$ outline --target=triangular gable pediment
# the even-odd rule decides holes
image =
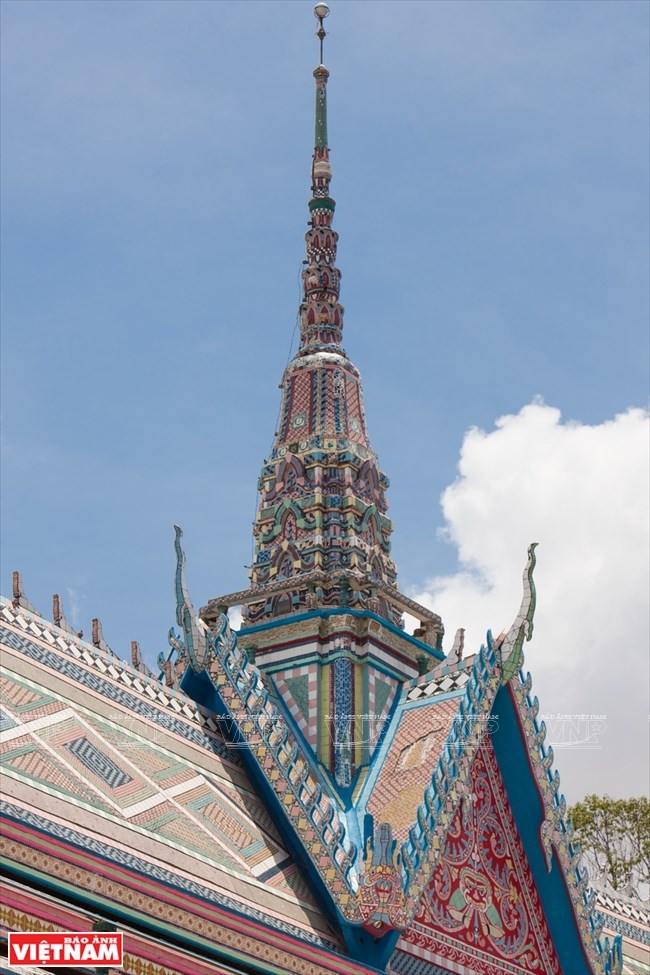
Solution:
[[[457,967],[453,971],[468,971],[476,975],[501,975],[505,970],[514,975],[542,972],[546,975],[561,975],[561,969],[532,874],[508,799],[490,739],[488,735],[472,761],[470,777],[470,797],[462,801],[455,813],[430,884],[422,898],[414,921],[399,941],[399,948],[407,955],[412,954],[443,967],[452,960]]]
[[[299,729],[299,707],[292,692],[304,691],[301,684],[286,685],[289,697],[278,697],[237,643],[225,616],[207,633],[202,666],[187,669],[182,687],[221,718],[221,728],[239,750],[245,767],[275,819],[278,829],[312,884],[321,904],[344,938],[350,954],[383,969],[402,931],[409,931],[430,892],[450,836],[476,801],[474,791],[485,787],[472,779],[483,747],[492,748],[503,770],[506,794],[526,793],[523,804],[510,812],[504,802],[492,836],[496,839],[511,821],[521,827],[532,810],[536,825],[525,830],[522,864],[534,854],[530,867],[534,882],[522,867],[517,894],[514,850],[509,855],[502,888],[491,890],[488,876],[468,863],[451,894],[448,917],[480,930],[495,943],[511,951],[544,964],[546,973],[567,975],[566,958],[577,968],[570,975],[614,974],[616,958],[607,942],[603,945],[570,827],[565,819],[566,804],[558,792],[559,776],[551,771],[553,751],[544,747],[544,728],[537,720],[538,703],[530,697],[530,679],[522,679],[523,642],[531,636],[535,596],[532,578],[535,546],[531,546],[524,576],[524,594],[520,611],[508,634],[495,643],[491,636],[471,663],[441,662],[428,676],[402,684],[367,769],[351,785],[332,778]],[[531,904],[535,887],[539,893],[541,919],[547,912],[551,934],[523,910],[524,897]],[[554,923],[552,915],[560,901],[564,917]],[[500,794],[494,772],[492,799]],[[557,864],[550,884],[543,876]],[[289,681],[300,676],[289,669]],[[562,967],[556,966],[553,944]]]

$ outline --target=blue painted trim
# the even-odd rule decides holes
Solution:
[[[367,805],[389,750],[393,742],[401,720],[401,715],[396,719],[397,710],[403,709],[404,700],[403,689],[401,694],[398,686],[384,725],[368,768],[368,774],[357,797],[354,811],[357,818],[357,827],[360,831],[360,835],[363,836],[363,830],[361,821],[367,810]]]
[[[298,641],[287,641],[298,645],[283,647],[281,652],[287,651],[287,657],[271,664],[264,662],[263,667],[264,673],[274,676],[285,671],[291,667],[300,667],[315,664],[321,666],[330,664],[338,656],[343,656],[348,652],[344,649],[331,651],[326,658],[319,654],[318,649],[309,649],[309,645]],[[414,687],[421,678],[408,678],[404,679],[403,672],[396,666],[392,669],[384,662],[374,657],[370,662],[371,650],[358,655],[355,654],[355,663],[362,664],[369,663],[377,673],[381,674],[403,686]],[[275,652],[271,646],[261,651],[262,657],[268,652]],[[299,653],[288,656],[296,650],[301,651],[301,647],[306,649],[304,653]],[[238,643],[243,631],[232,631],[237,635]],[[385,652],[389,653],[391,649],[387,647]]]
[[[348,792],[351,792],[351,788],[345,789],[340,788],[327,768],[320,760],[317,753],[307,739],[285,702],[274,683],[272,696],[269,692],[269,699],[282,715],[301,746],[301,752],[308,761],[311,769],[318,777],[320,782],[329,798],[344,811],[348,809],[349,801]],[[355,775],[353,783],[361,770],[367,766],[362,766]]]
[[[370,962],[372,967],[383,973],[387,967],[401,933],[400,931],[391,930],[379,938],[375,938],[367,931],[359,926],[346,923],[342,924],[342,933],[351,958],[366,965]]]
[[[235,722],[229,720],[224,722],[223,733],[238,749],[242,758],[242,763],[258,796],[262,798],[287,849],[309,883],[335,930],[341,930],[340,917],[324,882],[305,850],[286,814],[279,799],[267,780],[247,745]],[[230,712],[223,702],[216,688],[206,673],[197,674],[189,668],[184,673],[181,683],[183,690],[193,699],[220,717],[230,718]]]
[[[498,719],[498,725],[491,737],[501,774],[513,814],[540,899],[549,929],[564,975],[593,975],[574,916],[574,910],[561,866],[554,852],[551,872],[547,873],[545,857],[540,838],[543,810],[543,805],[528,755],[528,746],[520,726],[510,690],[506,685],[498,691],[491,714]]]
[[[307,853],[294,826],[288,818],[281,802],[257,762],[235,722],[225,721],[224,733],[241,753],[243,765],[257,794],[264,802],[289,853],[312,889],[327,920],[343,937],[353,960],[379,972],[383,972],[399,937],[399,932],[392,931],[381,938],[375,939],[358,926],[349,924],[343,917],[330,894],[327,885]],[[193,699],[220,717],[229,718],[230,714],[217,689],[205,672],[198,674],[188,668],[184,673],[181,683],[182,689]]]
[[[356,617],[373,619],[381,624],[388,630],[399,636],[415,647],[440,660],[446,659],[445,653],[418,640],[382,617],[367,610],[357,610],[345,607],[338,607],[330,609],[318,609],[289,617],[285,617],[248,627],[243,627],[237,632],[237,636],[244,636],[280,626],[284,626],[314,618],[327,618],[338,615],[351,615]]]

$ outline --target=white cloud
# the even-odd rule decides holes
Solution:
[[[493,432],[470,429],[462,445],[458,479],[441,496],[448,538],[458,549],[460,572],[429,579],[414,597],[443,616],[448,651],[456,628],[464,625],[466,654],[484,642],[488,627],[496,635],[513,621],[521,596],[520,579],[529,542],[538,541],[536,579],[538,598],[533,640],[525,646],[526,658],[548,727],[569,802],[590,791],[620,795],[644,794],[648,787],[648,631],[649,553],[648,414],[636,408],[594,426],[562,421],[560,411],[536,400],[514,415],[500,417]],[[570,731],[577,738],[595,729],[581,716],[570,725],[556,715],[606,715],[605,729],[596,735],[599,748],[561,747]]]
[[[231,607],[228,611],[229,624],[232,630],[239,631],[243,624],[243,620],[242,607]]]
[[[77,589],[68,586],[65,588],[66,596],[66,602],[64,607],[64,611],[72,626],[77,630],[81,625],[81,620],[82,604],[84,601],[84,595]]]

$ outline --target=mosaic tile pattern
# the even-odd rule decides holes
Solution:
[[[29,686],[16,680],[8,680],[3,677],[0,681],[0,699],[11,705],[12,709],[21,715],[26,714],[32,717],[42,717],[59,707],[59,703],[42,689]]]
[[[304,720],[308,717],[309,707],[309,688],[307,674],[299,676],[284,677],[284,682],[297,708],[297,712]]]
[[[242,903],[233,897],[190,879],[168,867],[163,867],[134,852],[127,852],[109,843],[80,832],[73,827],[63,826],[41,815],[2,799],[0,803],[0,813],[8,821],[37,830],[45,837],[50,836],[80,850],[93,854],[110,864],[115,864],[195,898],[199,901],[225,908],[236,913],[242,913]],[[246,904],[245,915],[264,925],[269,926],[304,941],[336,950],[337,945],[312,931],[275,917],[269,911]]]
[[[457,966],[452,962],[447,964],[444,969],[428,961],[402,951],[397,949],[391,959],[391,965],[392,971],[399,975],[453,975],[459,971],[462,975],[466,975],[466,971]]]
[[[45,748],[27,737],[12,743],[12,748],[3,742],[2,749],[2,767],[4,775],[4,790],[6,795],[10,789],[10,780],[12,776],[65,798],[84,803],[88,808],[108,814],[112,811],[112,807],[91,784],[79,777],[65,763],[60,761]]]
[[[134,780],[86,737],[81,737],[66,743],[64,747],[70,751],[85,767],[95,775],[99,776],[111,791]]]
[[[6,646],[35,663],[71,680],[76,701],[84,700],[85,689],[101,692],[102,698],[117,705],[110,721],[88,710],[79,726],[76,705],[45,693],[37,684],[8,673],[3,683],[6,730],[17,736],[5,745],[7,769],[35,787],[121,822],[215,865],[261,881],[269,888],[264,901],[276,890],[295,902],[297,896],[318,916],[320,912],[311,893],[288,860],[275,826],[259,798],[226,781],[217,782],[189,767],[169,750],[176,738],[204,750],[208,768],[226,756],[230,767],[238,767],[240,758],[224,746],[215,720],[205,716],[185,696],[148,683],[128,672],[128,667],[112,659],[113,674],[103,674],[104,657],[66,635],[66,652],[56,643],[59,633],[41,620],[29,620],[26,613],[4,605],[4,619],[17,627],[2,627],[1,635]],[[153,723],[146,728],[147,741],[139,735],[142,717]],[[97,674],[88,669],[98,658],[102,666]],[[136,835],[132,842],[136,850],[142,843]],[[78,819],[78,809],[71,811],[71,820]],[[139,693],[138,687],[151,690],[151,694]],[[146,786],[140,772],[147,770]]]
[[[270,698],[259,673],[239,647],[224,615],[210,635],[211,654],[206,660],[205,677],[209,677],[224,709],[244,721],[243,757],[255,763],[277,795],[304,848],[327,885],[328,893],[347,921],[367,927],[374,934],[406,927],[430,878],[442,838],[449,826],[466,779],[461,778],[478,746],[483,729],[478,732],[483,714],[488,713],[501,682],[498,660],[493,647],[478,654],[466,692],[458,692],[447,731],[431,726],[427,733],[441,735],[434,743],[441,756],[422,771],[425,745],[420,745],[414,732],[417,722],[407,719],[412,728],[395,755],[409,771],[417,770],[411,794],[390,796],[396,805],[408,799],[411,817],[407,836],[406,816],[398,823],[405,835],[396,852],[390,824],[385,821],[386,802],[377,802],[377,829],[364,839],[363,858],[348,837],[345,817],[323,788],[323,781],[306,755],[301,755],[299,745]],[[434,714],[446,701],[408,702],[395,714],[395,728],[408,711],[420,711],[420,728],[423,714]],[[382,795],[372,775],[360,793],[359,804],[370,806],[375,788]],[[392,894],[388,905],[384,891],[389,876]],[[330,713],[335,714],[334,698],[325,701]],[[386,746],[390,752],[394,742],[390,738]]]
[[[422,684],[419,684],[408,692],[407,700],[412,701],[424,700],[436,697],[438,695],[462,689],[466,686],[470,678],[470,673],[464,669],[453,673],[446,674],[442,676],[433,678]]]
[[[282,848],[227,799],[198,769],[181,760],[171,760],[162,745],[144,740],[126,725],[96,718],[89,723],[75,710],[72,702],[60,701],[61,709],[47,718],[30,718],[30,713],[23,711],[19,737],[3,744],[5,773],[18,773],[22,779],[63,798],[71,796],[158,839],[163,839],[239,872],[254,872],[258,866],[273,856],[287,857]],[[29,689],[24,679],[15,685],[22,700]],[[12,683],[8,675],[4,685]]]
[[[163,686],[159,681],[145,675],[114,656],[91,645],[22,608],[17,609],[9,602],[0,598],[0,634],[5,633],[1,625],[5,623],[43,642],[45,646],[70,657],[93,670],[131,688],[143,697],[192,720],[199,720],[200,714],[194,703],[185,696]]]
[[[5,711],[0,710],[0,733],[4,732],[16,727],[16,722],[4,712]]]
[[[236,971],[279,971],[301,975],[370,975],[367,968],[348,959],[327,946],[309,943],[277,929],[261,926],[252,919],[212,911],[213,922],[201,920],[193,931],[179,929],[172,903],[168,909],[170,921],[149,933],[127,928],[124,934],[125,957],[124,968],[125,975],[231,975]],[[43,897],[26,889],[20,883],[8,882],[4,890],[3,902],[0,906],[0,926],[17,931],[82,931],[90,928],[96,917],[52,896]],[[182,948],[173,939],[179,932],[183,937]]]
[[[437,763],[458,710],[458,699],[440,701],[435,707],[415,708],[403,711],[389,749],[384,759],[379,777],[368,801],[367,810],[378,820],[391,824],[394,838],[400,843],[405,841],[414,822],[425,791],[431,781],[431,772]]]
[[[282,376],[280,418],[270,458],[264,461],[259,482],[260,500],[254,529],[256,550],[250,573],[251,586],[261,597],[258,603],[247,602],[244,612],[245,623],[253,624],[315,605],[342,605],[350,599],[349,572],[364,585],[355,587],[353,599],[399,625],[401,614],[390,602],[379,597],[373,583],[395,587],[396,571],[390,555],[391,524],[388,518],[385,491],[389,481],[380,470],[367,435],[360,375],[342,347],[344,310],[339,301],[341,275],[336,265],[338,235],[332,228],[335,204],[329,195],[331,172],[328,147],[324,144],[314,147],[309,228],[305,236],[307,258],[302,274],[303,293],[299,311],[301,345]],[[291,589],[268,599],[264,589],[279,579],[295,582]],[[321,66],[316,71],[316,84],[325,105],[328,70]],[[325,578],[315,586],[307,582],[313,570],[321,569]]]
[[[575,840],[572,827],[567,817],[566,799],[560,792],[560,775],[553,767],[554,757],[552,746],[545,746],[546,732],[545,722],[537,720],[539,700],[531,695],[532,681],[530,673],[524,676],[523,671],[508,683],[508,691],[513,701],[528,748],[529,761],[543,802],[545,818],[541,830],[541,841],[549,867],[555,854],[562,870],[575,907],[578,929],[585,949],[595,972],[607,974],[620,972],[622,966],[621,941],[619,937],[612,941],[607,937],[601,937],[604,925],[603,916],[596,910],[596,893],[588,887],[588,873],[581,860],[579,843]],[[519,648],[518,655],[522,666],[524,661],[523,650]]]
[[[393,681],[389,678],[379,679],[375,671],[373,671],[369,683],[369,712],[380,718],[384,716],[390,707],[397,687],[397,682]]]
[[[209,749],[234,764],[238,764],[238,756],[230,751],[221,738],[216,720],[212,717],[203,715],[194,702],[185,697],[167,691],[154,681],[146,682],[131,674],[126,663],[117,667],[113,661],[114,680],[100,676],[50,650],[7,627],[0,626],[0,642],[8,647],[21,653],[33,661],[46,666],[70,678],[77,684],[99,693],[104,697],[157,724],[168,731]],[[10,607],[0,604],[0,618],[8,618],[23,629],[28,629],[24,614],[13,614]],[[76,654],[69,652],[74,659],[84,658],[85,663],[103,662],[99,653],[91,654],[88,647],[82,644]],[[49,630],[41,624],[30,625],[30,632],[37,630],[50,646],[54,643]],[[134,693],[128,693],[120,684],[133,689]],[[183,715],[184,721],[174,717],[174,713]],[[43,636],[43,632],[50,634],[50,640]]]
[[[349,875],[356,856],[356,848],[348,837],[343,814],[331,797],[324,792],[321,778],[301,749],[289,722],[285,720],[270,696],[257,669],[251,666],[246,655],[239,647],[226,617],[222,615],[217,628],[209,635],[212,654],[206,664],[205,677],[209,679],[227,714],[232,715],[233,726],[242,738],[242,753],[253,775],[262,773],[297,830],[305,851],[326,877],[329,891],[338,904],[345,904],[350,916],[358,917],[358,907],[351,895]]]
[[[351,781],[353,757],[355,726],[354,720],[355,710],[353,698],[354,686],[353,662],[345,657],[339,657],[333,664],[333,678],[331,686],[331,708],[333,735],[331,746],[333,753],[331,763],[337,783],[343,787],[348,787]]]
[[[620,896],[615,896],[602,890],[596,890],[596,908],[601,913],[604,924],[604,930],[614,936],[618,934],[622,939],[623,975],[646,975],[643,970],[643,964],[650,969],[650,911],[643,903]]]
[[[620,934],[625,938],[639,943],[646,946],[650,946],[650,935],[647,929],[631,922],[627,919],[623,917],[613,915],[604,911],[604,927],[616,934]],[[650,959],[650,952],[647,957]],[[625,952],[625,945],[623,949]]]
[[[627,919],[632,924],[637,925],[642,936],[637,939],[650,945],[650,909],[639,901],[629,899],[619,895],[614,895],[602,890],[597,890],[596,899],[598,908]]]
[[[317,745],[318,727],[317,719],[318,713],[317,699],[318,669],[317,664],[308,664],[297,667],[290,667],[278,674],[274,678],[278,694],[310,746],[315,750]]]

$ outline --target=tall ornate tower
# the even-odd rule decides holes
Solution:
[[[367,764],[399,684],[426,670],[439,658],[443,627],[438,616],[399,593],[390,549],[391,523],[387,515],[386,491],[389,481],[380,469],[367,432],[360,375],[342,345],[344,310],[339,301],[341,274],[336,265],[338,235],[332,225],[336,205],[329,192],[332,176],[327,131],[327,69],[321,62],[314,72],[316,90],[315,135],[300,317],[300,346],[283,375],[280,417],[270,458],[264,462],[258,484],[260,498],[254,530],[256,548],[248,590],[212,600],[200,615],[210,627],[227,607],[243,604],[245,617],[240,639],[276,694],[288,705],[300,731],[340,786],[350,786],[356,772]],[[411,637],[403,629],[404,610],[417,617],[422,623]],[[317,7],[322,62],[323,22],[327,6]]]

